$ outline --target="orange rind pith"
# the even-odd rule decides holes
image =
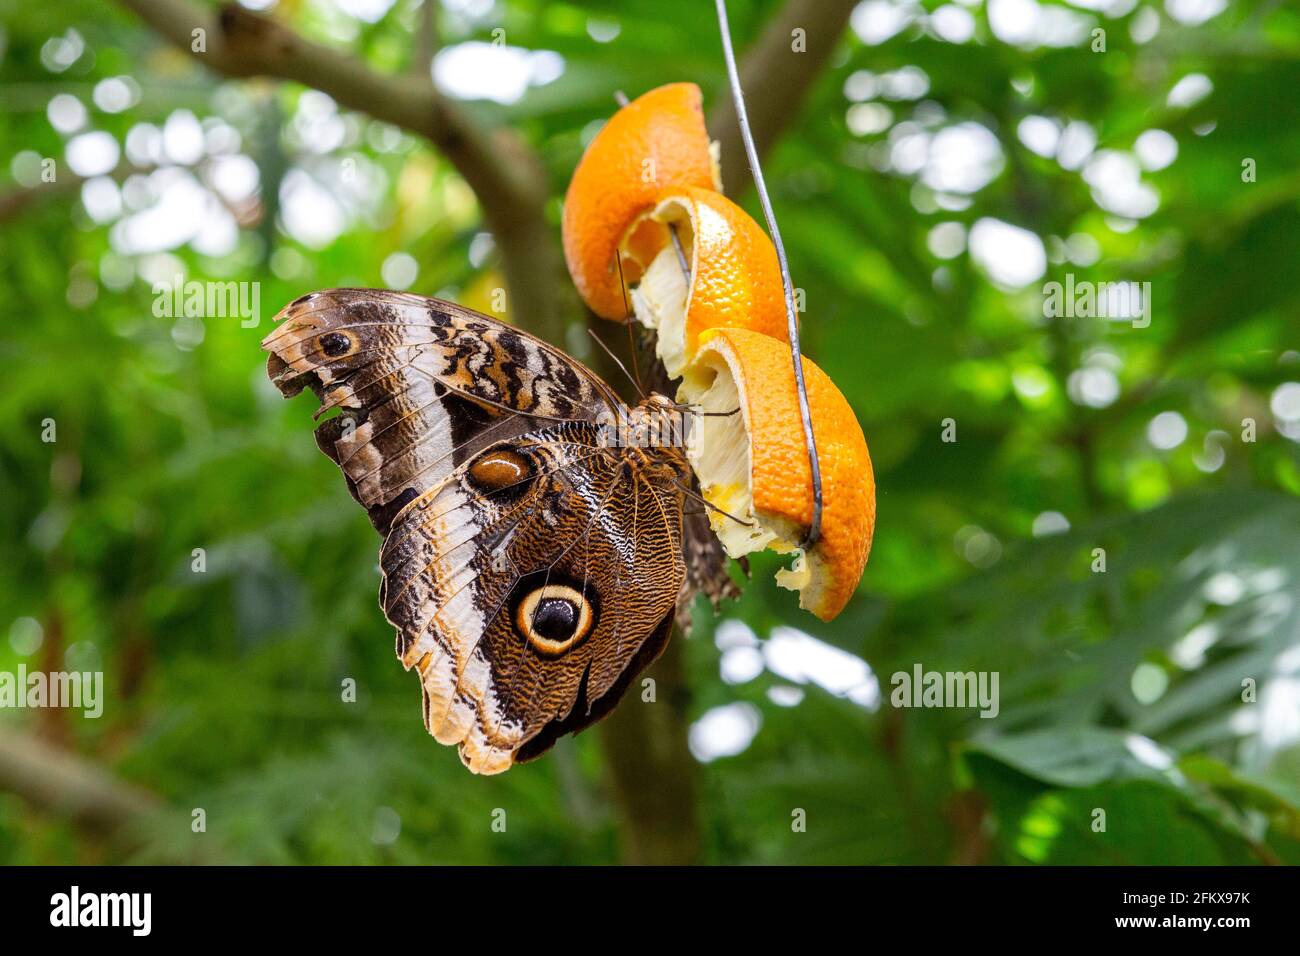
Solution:
[[[800,593],[800,606],[826,621],[838,615],[854,592],[866,564],[875,525],[875,479],[865,439],[849,403],[824,372],[804,358],[804,375],[822,475],[823,508],[820,540],[805,553],[802,544],[812,519],[813,502],[811,473],[799,411],[793,368],[788,343],[750,330],[720,328],[702,333],[696,358],[687,368],[678,397],[711,414],[700,418],[703,435],[688,452],[703,494],[712,507],[709,518],[727,553],[733,558],[764,549],[796,554],[792,567],[777,573],[778,584]]]
[[[700,335],[710,328],[744,328],[787,342],[787,318],[780,272],[774,245],[755,220],[719,192],[694,187],[669,191],[646,217],[636,234],[641,242],[640,256],[655,251],[631,296],[636,319],[656,331],[656,351],[670,377],[679,377],[696,351]],[[668,229],[674,230],[679,243],[674,245]],[[649,226],[658,226],[658,236]]]

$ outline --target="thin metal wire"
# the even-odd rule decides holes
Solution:
[[[690,267],[688,262],[680,239],[677,232],[675,224],[670,223],[668,226],[670,237],[675,250],[678,261],[689,290],[690,284]]]
[[[725,0],[715,0],[717,15],[730,86],[747,158],[779,262],[786,304],[788,330],[801,419],[808,454],[813,488],[812,520],[802,546],[810,549],[820,539],[823,504],[821,473],[804,378],[793,287],[785,251],[765,184],[749,124],[729,29]]]

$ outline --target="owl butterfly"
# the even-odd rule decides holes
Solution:
[[[643,423],[657,415],[680,412],[658,394],[629,409],[597,375],[569,356],[520,330],[444,301],[388,291],[339,289],[305,295],[281,311],[282,322],[264,341],[270,378],[287,398],[309,386],[322,403],[315,417],[339,408],[315,430],[318,445],[344,472],[348,488],[382,536],[380,606],[397,633],[397,658],[421,677],[425,728],[443,744],[458,744],[462,761],[475,773],[496,773],[544,753],[561,735],[581,730],[610,712],[633,680],[665,648],[686,574],[682,517],[692,478],[681,446],[611,442],[610,422]]]

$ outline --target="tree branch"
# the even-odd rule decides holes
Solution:
[[[684,670],[684,635],[676,629],[666,649],[644,676],[655,681],[657,700],[651,704],[640,699],[640,680],[636,681],[619,707],[599,726],[611,789],[620,817],[620,849],[623,862],[636,865],[679,865],[699,862],[701,843],[696,779],[699,771],[687,745],[690,691]]]
[[[830,57],[855,5],[857,0],[792,0],[777,14],[748,53],[741,60],[739,70],[753,137],[760,156],[766,154],[797,114],[801,100]],[[712,135],[720,143],[722,176],[725,191],[736,200],[753,185],[731,96],[720,96],[707,121]],[[795,30],[802,30],[806,50],[795,52]]]
[[[230,3],[216,11],[187,0],[119,0],[162,36],[214,71],[230,77],[267,77],[293,81],[324,92],[339,103],[427,138],[452,164],[474,192],[495,235],[511,297],[511,309],[517,321],[551,341],[562,344],[564,322],[560,313],[562,264],[544,212],[548,189],[543,167],[535,153],[512,129],[485,129],[459,105],[440,94],[428,74],[393,76],[377,73],[358,59],[304,39],[277,21]]]
[[[416,39],[410,71],[420,76],[430,75],[433,60],[439,44],[437,19],[438,7],[438,0],[420,0],[419,21],[417,28]]]
[[[164,805],[149,793],[118,780],[98,767],[75,755],[54,749],[34,738],[7,730],[0,730],[0,789],[20,795],[42,811],[71,817],[79,823],[97,831],[111,833],[159,812]]]

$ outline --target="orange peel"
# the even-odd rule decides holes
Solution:
[[[765,549],[795,555],[792,567],[777,572],[777,584],[798,592],[800,606],[826,621],[837,616],[854,593],[866,564],[875,525],[875,483],[865,437],[848,402],[826,374],[805,357],[804,374],[822,475],[823,507],[820,539],[806,552],[802,545],[811,521],[813,502],[811,476],[788,343],[747,329],[718,328],[700,334],[698,354],[687,369],[677,397],[712,415],[700,417],[702,433],[687,451],[704,496],[712,507],[709,520],[728,554],[734,558]]]
[[[626,287],[639,280],[648,260],[636,230],[646,212],[654,207],[664,190],[684,186],[721,189],[715,148],[710,142],[705,125],[701,92],[694,83],[673,83],[649,91],[616,111],[588,146],[575,171],[565,197],[562,219],[563,246],[568,270],[582,298],[598,316],[619,321],[628,315]]]

